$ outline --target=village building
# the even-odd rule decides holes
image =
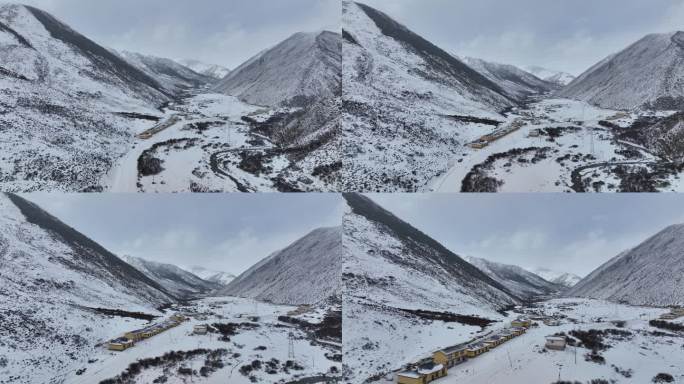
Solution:
[[[492,336],[484,341],[484,344],[490,349],[494,348],[498,346],[504,342],[504,341],[501,337],[494,335],[496,336]]]
[[[397,374],[397,384],[426,384],[447,375],[447,369],[443,364],[426,363],[413,370],[408,370]]]
[[[466,349],[466,355],[470,358],[478,356],[486,352],[490,349],[488,346],[483,343],[476,343],[469,345]]]
[[[511,328],[510,331],[515,336],[519,336],[525,333],[526,332],[526,328],[522,327],[513,327],[515,328]]]
[[[514,327],[529,328],[531,325],[531,321],[527,319],[516,319],[511,322],[511,326]]]
[[[547,349],[556,350],[565,350],[567,342],[565,337],[557,336],[550,336],[546,337],[546,342],[545,346]]]
[[[123,351],[134,346],[134,341],[130,339],[124,337],[112,340],[108,343],[108,349],[111,350],[119,351]]]
[[[461,345],[451,347],[447,348],[434,352],[433,357],[433,361],[437,364],[441,364],[449,368],[459,364],[465,361],[467,356],[466,351],[466,347]]]
[[[205,324],[201,324],[199,325],[195,325],[193,328],[193,332],[194,334],[203,335],[207,334],[208,330],[208,326]]]
[[[473,149],[482,149],[488,146],[488,142],[484,141],[476,141],[478,142],[473,142],[468,144],[469,147]]]

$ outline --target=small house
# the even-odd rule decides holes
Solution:
[[[459,346],[455,346],[447,348],[434,352],[433,357],[433,362],[437,364],[441,364],[449,368],[461,363],[466,360],[467,355],[465,346],[457,345]]]
[[[526,332],[526,328],[520,327],[515,327],[510,330],[514,336],[519,336],[525,333]]]
[[[529,132],[528,136],[532,138],[536,138],[541,136],[541,130],[539,129],[534,129]]]
[[[498,346],[503,343],[503,341],[500,337],[496,336],[492,336],[484,341],[483,343],[490,349],[494,348]]]
[[[447,375],[447,369],[443,364],[426,363],[413,370],[408,370],[397,374],[397,384],[426,384]]]
[[[473,142],[468,144],[469,147],[473,149],[482,149],[488,146],[488,142],[484,141],[476,141],[478,142]]]
[[[208,326],[205,324],[201,324],[199,325],[195,325],[193,328],[193,332],[194,334],[203,335],[207,334],[208,330]]]
[[[546,342],[545,346],[547,349],[556,350],[565,350],[567,342],[565,337],[555,336],[550,336],[546,337]]]
[[[531,324],[530,320],[526,319],[516,319],[511,322],[511,326],[513,327],[528,328],[532,325]]]
[[[108,343],[108,349],[111,350],[119,351],[123,351],[134,346],[134,341],[130,339],[124,337],[112,340]]]
[[[489,348],[486,344],[482,343],[475,343],[477,344],[472,344],[467,347],[466,350],[466,356],[470,358],[478,356],[490,350],[489,349]]]

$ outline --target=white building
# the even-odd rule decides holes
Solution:
[[[547,349],[556,350],[565,350],[567,342],[565,338],[566,337],[553,336],[549,336],[547,337],[546,338],[546,342],[545,346]]]

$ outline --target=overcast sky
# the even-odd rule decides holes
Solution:
[[[613,194],[591,195],[541,194],[476,194],[472,195],[458,194],[390,194],[379,195],[375,194],[368,196],[387,209],[432,237],[457,254],[464,256],[475,256],[502,263],[518,265],[525,268],[543,267],[564,272],[568,271],[583,276],[618,254],[637,245],[669,225],[684,223],[684,196],[677,194]]]
[[[283,248],[315,229],[321,227],[339,226],[344,209],[341,197],[333,194],[228,194],[205,195],[199,194],[80,194],[31,194],[23,196],[39,205],[55,216],[118,255],[130,255],[186,267],[196,265],[237,275],[273,252]]]
[[[569,72],[577,75],[607,56],[623,49],[648,33],[673,31],[684,29],[684,0],[522,0],[361,0],[369,5],[384,11],[416,32],[442,48],[458,55],[471,56],[520,66],[535,65]]]
[[[175,59],[182,58],[197,59],[234,68],[262,50],[272,47],[296,32],[340,29],[341,4],[339,0],[201,0],[197,1],[179,0],[20,0],[20,2],[38,7],[49,12],[81,33],[103,45],[121,50],[128,50]]]

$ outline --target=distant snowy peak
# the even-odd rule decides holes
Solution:
[[[321,228],[313,231],[282,250],[272,254],[249,269],[236,278],[226,287],[220,290],[217,294],[252,298],[279,304],[315,304],[323,302],[329,298],[341,296],[342,242],[342,230],[338,227],[333,228]]]
[[[628,303],[635,305],[670,306],[684,306],[684,259],[682,255],[684,251],[684,224],[670,226],[634,248],[618,255],[598,268],[564,294],[569,297],[588,297]]]
[[[216,80],[221,80],[231,72],[231,70],[225,67],[220,65],[212,64],[205,63],[201,61],[189,59],[180,59],[175,61],[179,62],[178,63],[191,69],[196,72],[212,78]]]
[[[552,70],[537,66],[529,66],[524,68],[528,72],[534,75],[539,78],[562,87],[568,84],[576,78],[572,75],[566,72]]]
[[[188,268],[188,271],[201,278],[204,280],[220,284],[224,286],[229,284],[236,276],[230,273],[226,272],[213,270],[209,269],[199,266],[193,266]]]
[[[586,101],[605,108],[622,109],[628,110],[640,108],[662,110],[684,110],[684,31],[665,34],[652,34],[646,36],[617,54],[612,55],[590,68],[558,93],[558,96]]]
[[[562,287],[522,268],[514,265],[510,265],[493,262],[485,259],[473,257],[465,257],[467,261],[507,288],[521,298],[531,299],[540,296],[549,295],[560,291]]]
[[[174,265],[149,261],[141,258],[129,256],[123,256],[124,260],[147,276],[161,285],[167,290],[179,297],[189,297],[210,292],[221,287],[220,284],[204,280],[197,276]]]
[[[548,281],[562,286],[568,288],[573,286],[578,283],[581,279],[581,277],[575,274],[571,273],[554,271],[549,269],[543,268],[537,268],[532,270],[533,273],[543,278]]]
[[[198,73],[193,70],[170,59],[157,57],[128,51],[122,51],[118,53],[130,63],[158,81],[170,93],[177,94],[189,88],[195,88],[213,82],[214,79],[206,75]]]
[[[512,65],[489,62],[478,58],[464,57],[461,60],[499,86],[509,95],[519,100],[522,100],[529,96],[548,92],[560,88],[556,83],[544,80],[532,74]]]
[[[381,207],[365,196],[357,194],[343,194],[351,210],[344,218],[344,275],[345,292],[348,297],[397,308],[440,310],[464,314],[493,312],[519,302],[519,298],[502,284],[494,280],[484,272],[467,262],[430,237]]]
[[[269,106],[277,106],[285,104],[299,106],[307,106],[311,101],[341,96],[341,64],[342,58],[341,43],[342,39],[340,34],[328,31],[312,33],[297,33],[272,48],[258,54],[234,70],[214,87],[215,91],[238,97],[242,100],[251,104]]]

